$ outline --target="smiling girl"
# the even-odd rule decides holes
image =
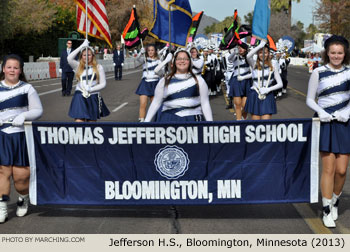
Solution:
[[[0,223],[4,222],[8,219],[7,207],[7,203],[9,199],[10,191],[10,179],[13,178],[15,190],[19,193],[16,215],[21,217],[27,214],[29,202],[29,179],[30,175],[29,162],[23,124],[26,121],[32,121],[37,119],[42,115],[43,109],[38,95],[33,86],[27,83],[23,70],[24,64],[22,59],[18,55],[12,54],[4,58],[0,75]]]
[[[336,225],[334,221],[338,219],[338,208],[339,200],[345,180],[350,151],[349,132],[350,127],[349,122],[350,106],[349,69],[345,66],[350,63],[349,42],[343,37],[334,35],[325,41],[323,56],[324,66],[317,68],[313,71],[308,84],[307,105],[316,112],[321,122],[320,143],[320,151],[322,162],[321,187],[323,210],[323,222],[326,227],[335,227]]]

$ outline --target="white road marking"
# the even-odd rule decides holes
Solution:
[[[129,103],[127,102],[126,102],[122,104],[113,110],[112,112],[116,112],[120,109],[127,105]]]

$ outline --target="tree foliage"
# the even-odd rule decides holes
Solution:
[[[350,32],[349,28],[350,24],[350,18],[349,14],[350,8],[350,1],[346,0],[320,0],[317,4],[315,15],[317,21],[319,21],[319,29],[327,33],[335,34],[344,36],[350,39]]]

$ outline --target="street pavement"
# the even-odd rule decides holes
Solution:
[[[150,234],[154,233],[161,234],[181,233],[188,234],[208,234],[212,233],[239,234],[324,234],[328,233],[341,234],[350,234],[350,183],[348,174],[339,209],[340,216],[335,229],[328,229],[323,227],[321,219],[321,203],[309,204],[270,204],[236,205],[184,206],[66,206],[31,206],[28,215],[21,218],[15,217],[16,201],[16,194],[12,188],[9,208],[9,221],[4,224],[0,225],[0,233],[43,234],[113,234]],[[115,82],[113,73],[107,73],[107,86],[101,93],[104,100],[111,112],[109,116],[100,121],[126,122],[136,122],[138,118],[139,97],[134,93],[141,79],[141,69],[134,69],[124,72],[123,80]],[[277,100],[278,114],[272,117],[277,119],[290,118],[309,118],[313,116],[313,112],[305,104],[308,80],[310,75],[306,67],[300,67],[290,66],[288,72],[289,86],[287,95]],[[72,97],[61,97],[60,79],[47,80],[31,82],[39,94],[45,111],[40,121],[74,121],[67,115]],[[214,120],[218,121],[235,120],[233,110],[225,110],[226,100],[222,93],[214,97],[210,97]]]

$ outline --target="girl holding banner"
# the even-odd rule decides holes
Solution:
[[[157,118],[157,122],[173,122],[196,121],[212,121],[213,119],[208,94],[208,87],[204,80],[201,76],[196,76],[192,71],[190,54],[186,50],[181,50],[174,54],[173,66],[171,73],[160,80],[155,90],[155,95],[144,122],[151,122],[160,107],[161,107],[161,112]]]
[[[143,73],[141,82],[137,88],[136,93],[140,96],[139,117],[139,122],[143,122],[145,118],[146,114],[146,109],[148,100],[148,96],[152,102],[156,86],[159,80],[159,76],[155,73],[155,69],[161,62],[158,56],[156,49],[154,45],[148,45],[146,48],[146,53],[144,48],[142,47],[140,52],[137,57],[137,59],[140,63],[144,63],[143,66]],[[144,62],[144,57],[142,57],[145,52],[146,62]]]
[[[335,220],[338,220],[338,208],[339,200],[345,181],[350,151],[350,124],[349,120],[350,110],[350,89],[349,84],[350,74],[350,70],[346,67],[350,62],[349,42],[344,37],[334,35],[325,41],[324,47],[323,58],[324,65],[318,68],[314,69],[309,80],[306,104],[316,112],[321,122],[320,143],[320,151],[322,162],[321,188],[323,209],[323,222],[325,226],[331,228],[336,227]]]
[[[273,91],[282,88],[283,84],[279,72],[279,65],[272,66],[272,61],[270,56],[269,47],[263,39],[259,45],[249,52],[246,57],[249,64],[252,70],[252,77],[253,83],[251,88],[251,92],[249,92],[244,110],[251,114],[252,120],[270,119],[272,118],[272,114],[276,114],[277,112],[276,102],[274,96]],[[275,79],[278,84],[271,86]],[[253,58],[256,53],[258,56],[256,60]]]
[[[28,84],[23,71],[24,64],[22,59],[18,55],[12,54],[5,57],[2,64],[2,69],[0,75],[0,171],[0,223],[4,223],[8,219],[7,204],[9,200],[10,190],[10,179],[13,178],[15,188],[19,195],[17,206],[16,215],[21,217],[27,214],[29,202],[29,182],[30,172],[26,141],[23,125],[25,121],[32,121],[37,119],[42,115],[43,109],[38,95],[32,85]]]
[[[110,112],[109,111],[100,95],[99,91],[106,87],[106,82],[105,73],[101,64],[97,64],[94,49],[88,46],[90,41],[86,40],[67,57],[68,62],[75,71],[78,83],[70,107],[69,116],[75,119],[76,122],[80,122],[95,121],[101,117],[108,116]],[[80,52],[79,61],[74,60],[76,57]],[[85,67],[87,59],[88,63],[88,70],[86,71]],[[88,71],[88,78],[86,78],[86,72]]]

